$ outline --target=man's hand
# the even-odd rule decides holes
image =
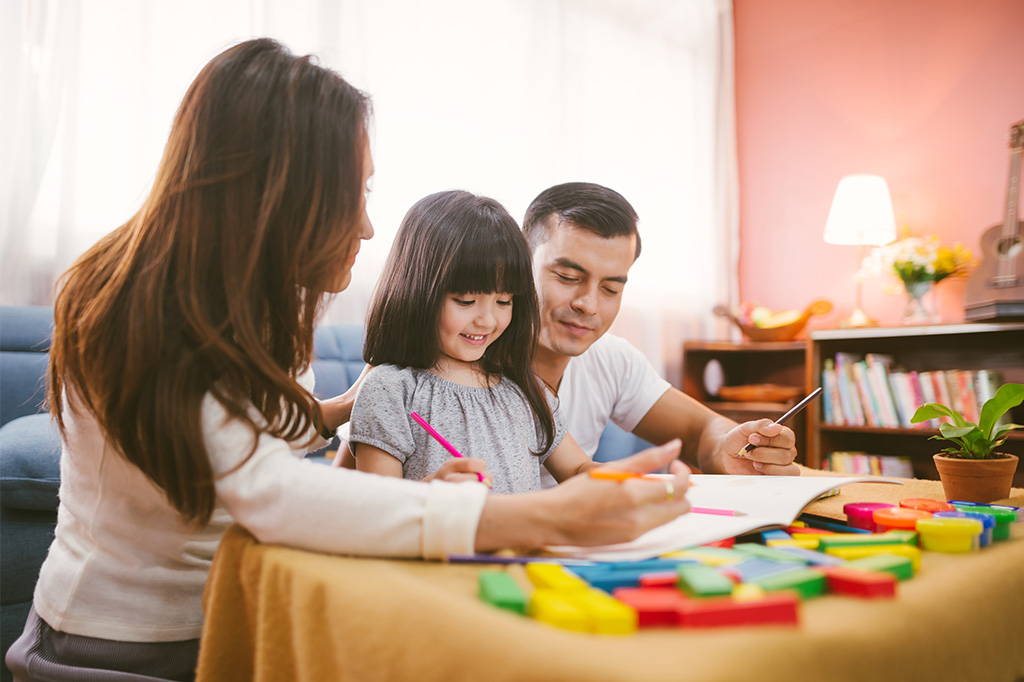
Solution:
[[[767,418],[740,424],[725,434],[716,457],[722,473],[753,475],[799,475],[799,467],[794,463],[797,453],[795,446],[795,435],[789,427],[777,424]],[[748,442],[756,446],[748,451],[743,451]]]

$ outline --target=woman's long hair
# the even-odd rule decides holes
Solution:
[[[514,219],[498,201],[457,190],[432,194],[418,201],[404,217],[378,283],[367,316],[364,360],[371,365],[389,364],[426,369],[433,368],[441,357],[440,322],[446,299],[450,294],[485,293],[507,293],[513,296],[512,320],[505,332],[486,349],[479,363],[489,377],[506,376],[522,390],[531,408],[541,421],[543,435],[541,453],[549,448],[554,436],[553,416],[533,369],[534,346],[539,324],[539,309],[528,246]]]
[[[314,399],[294,378],[311,364],[314,321],[358,238],[369,103],[367,97],[331,71],[267,38],[235,45],[208,62],[190,86],[177,113],[151,191],[137,215],[98,242],[69,269],[59,285],[55,305],[55,330],[49,369],[49,406],[63,433],[62,400],[81,400],[122,454],[160,487],[184,518],[202,525],[209,521],[216,499],[213,474],[202,431],[204,397],[211,393],[233,417],[246,421],[254,431],[292,440],[303,438],[322,419]]]

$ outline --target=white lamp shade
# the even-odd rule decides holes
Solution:
[[[824,233],[824,242],[839,245],[884,245],[896,239],[896,227],[891,199],[887,184],[883,177],[874,175],[847,175],[840,180],[827,220]]]

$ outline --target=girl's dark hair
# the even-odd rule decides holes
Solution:
[[[291,440],[304,437],[322,419],[313,397],[294,378],[310,365],[314,322],[326,297],[337,286],[338,270],[358,239],[369,106],[367,97],[334,73],[266,38],[232,46],[209,62],[191,84],[179,108],[150,193],[138,213],[87,251],[62,278],[55,301],[55,331],[49,366],[48,404],[63,433],[62,400],[80,400],[123,455],[165,492],[171,504],[188,520],[203,524],[209,520],[216,501],[213,472],[202,431],[204,397],[211,393],[233,417],[248,423],[253,431]]]
[[[549,238],[551,227],[565,221],[579,228],[587,230],[603,238],[636,236],[634,260],[641,254],[641,241],[637,226],[638,216],[631,204],[619,193],[609,188],[590,182],[570,182],[551,187],[540,193],[528,207],[523,223],[523,231],[532,251]]]
[[[514,219],[499,202],[463,191],[445,191],[422,198],[405,214],[377,286],[367,315],[364,360],[371,365],[389,364],[426,369],[434,367],[442,356],[439,325],[445,300],[450,294],[483,293],[507,293],[513,296],[512,320],[503,334],[487,348],[481,360],[482,367],[489,376],[506,376],[521,389],[534,413],[539,416],[545,435],[540,452],[547,451],[554,438],[553,416],[533,369],[534,346],[539,322],[539,311],[529,249]]]

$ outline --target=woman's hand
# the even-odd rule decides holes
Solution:
[[[536,548],[551,545],[594,546],[628,541],[689,511],[690,506],[684,495],[689,485],[689,470],[678,458],[682,442],[675,440],[610,464],[604,468],[646,473],[669,466],[674,478],[663,480],[632,478],[622,481],[596,479],[584,474],[572,478],[555,488],[522,495],[491,495],[486,502],[477,531],[476,551],[488,551],[506,548]]]
[[[447,460],[438,470],[422,479],[425,483],[434,480],[441,480],[449,482],[457,482],[478,481],[486,484],[488,488],[492,487],[492,477],[488,472],[484,460],[466,457],[460,458],[453,458]],[[483,479],[477,474],[482,474]]]

